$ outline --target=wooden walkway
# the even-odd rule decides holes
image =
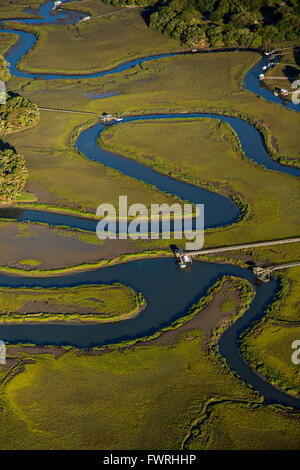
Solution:
[[[200,255],[213,254],[231,251],[238,250],[246,249],[250,249],[260,247],[271,246],[283,244],[300,242],[300,237],[297,238],[278,240],[240,245],[228,246],[203,250],[193,251],[188,251],[186,252],[190,257]],[[275,270],[288,268],[292,267],[296,267],[300,266],[300,261],[286,264],[266,266],[264,267],[254,267],[253,270],[254,274],[262,281],[267,282],[270,280],[270,273]]]
[[[275,270],[288,269],[286,268],[296,267],[300,266],[300,262],[292,262],[294,263],[290,263],[278,265],[274,265],[262,267],[255,267],[254,266],[253,271],[258,278],[263,281],[266,282],[270,280],[270,273]]]
[[[275,76],[266,76],[262,79],[260,80],[264,80],[273,79],[278,80],[289,80],[293,78],[289,77]]]
[[[93,112],[86,111],[72,110],[55,108],[39,107],[40,110],[44,111],[61,112],[67,113],[82,114],[95,115],[93,116],[102,117],[98,114]]]
[[[295,243],[300,242],[300,236],[295,238],[269,241],[253,243],[246,244],[240,245],[227,246],[216,248],[205,249],[194,251],[186,251],[185,253],[191,256],[195,256],[202,255],[219,253],[229,251],[239,250],[246,249],[276,245],[291,243]]]
[[[118,13],[123,12],[130,9],[144,8],[145,7],[135,6],[128,5],[121,9],[113,11],[100,15],[97,16],[93,16],[89,19],[92,20],[104,17]]]

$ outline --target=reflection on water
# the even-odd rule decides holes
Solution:
[[[0,325],[0,337],[9,342],[28,342],[38,344],[69,344],[86,348],[96,345],[104,345],[151,334],[182,316],[192,304],[202,297],[210,286],[223,275],[236,275],[254,281],[252,272],[236,266],[194,262],[193,269],[184,271],[175,269],[174,260],[168,259],[138,261],[90,272],[54,278],[34,278],[18,277],[0,274],[0,285],[13,287],[24,286],[30,287],[39,286],[48,287],[71,286],[86,284],[122,282],[143,293],[147,301],[147,306],[143,312],[134,319],[105,325],[95,324],[72,325],[68,324]],[[230,201],[223,197],[200,188],[173,180],[167,176],[158,174],[142,165],[105,151],[98,146],[96,139],[104,126],[98,124],[80,134],[76,147],[92,160],[99,161],[128,175],[156,185],[160,190],[167,191],[191,202],[204,203],[209,209],[206,213],[207,226],[220,226],[237,219],[238,210]],[[256,286],[256,295],[249,310],[231,327],[223,334],[219,343],[221,353],[239,376],[262,394],[268,403],[274,402],[300,409],[300,401],[274,388],[258,376],[243,360],[238,350],[238,338],[253,322],[262,318],[265,308],[272,300],[279,286],[275,280]],[[244,151],[249,158],[271,169],[296,175],[298,170],[281,166],[270,159],[264,148],[260,134],[249,124],[236,118],[222,116],[198,114],[188,114],[184,117],[205,117],[216,118],[227,121],[237,133]],[[54,225],[86,224],[95,227],[95,221],[71,216],[10,208],[0,210],[0,216],[22,220],[44,221]],[[11,63],[11,74],[21,77],[36,78],[38,75],[19,71],[16,66],[21,57],[26,54],[36,41],[35,36],[29,33],[18,32],[19,39],[6,55],[7,60]],[[66,24],[80,18],[78,13],[57,12],[53,15],[51,10],[53,2],[48,2],[40,7],[39,13],[44,19],[21,20],[26,24],[53,23],[60,21]],[[260,88],[258,76],[264,63],[263,58],[245,77],[245,87],[272,102],[282,102],[266,89]],[[123,71],[145,61],[170,57],[177,54],[164,54],[128,62],[110,71],[88,75],[90,77],[98,77]],[[123,122],[140,120],[183,117],[179,115],[128,117]],[[45,79],[62,78],[82,78],[82,75],[39,75]],[[299,112],[299,107],[290,103],[286,105]],[[94,95],[92,99],[102,99],[103,95]],[[16,32],[13,30],[3,30],[1,25],[0,32]]]
[[[88,348],[94,345],[105,345],[150,335],[179,318],[200,298],[205,294],[208,288],[224,275],[231,275],[243,277],[253,283],[253,272],[236,266],[222,264],[194,262],[192,269],[187,271],[175,269],[174,259],[148,259],[105,268],[95,271],[53,278],[36,278],[16,277],[0,274],[0,285],[14,287],[27,286],[58,287],[90,284],[120,282],[129,285],[135,290],[143,293],[147,301],[147,307],[134,319],[108,324],[44,324],[0,325],[0,337],[9,342],[16,342],[40,344],[70,344],[84,348]],[[240,334],[255,321],[263,317],[265,308],[272,300],[278,288],[278,282],[272,279],[270,282],[255,286],[256,295],[249,310],[231,327],[221,336],[220,351],[239,376],[262,394],[268,403],[276,402],[300,409],[300,401],[274,388],[258,376],[241,357],[237,345]]]

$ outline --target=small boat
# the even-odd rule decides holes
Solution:
[[[283,88],[280,90],[281,95],[286,96],[290,93],[287,92],[289,91]]]
[[[116,116],[115,121],[119,122],[123,120],[124,118],[117,117]]]
[[[55,1],[54,2],[53,7],[52,9],[54,10],[60,7],[62,3],[62,2],[61,0],[57,0]]]
[[[85,22],[91,19],[91,17],[90,16],[86,16],[82,18],[79,22]]]

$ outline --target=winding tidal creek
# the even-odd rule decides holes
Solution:
[[[190,270],[176,270],[174,259],[159,258],[135,261],[83,273],[47,278],[38,278],[0,274],[0,286],[15,287],[59,287],[120,282],[128,285],[137,291],[142,292],[147,301],[147,307],[133,319],[107,324],[0,324],[0,338],[10,343],[33,343],[39,345],[71,345],[81,348],[92,348],[151,335],[184,315],[193,304],[202,297],[213,284],[224,275],[238,276],[250,281],[256,293],[254,300],[245,314],[223,333],[219,342],[219,351],[236,373],[247,383],[262,394],[266,403],[278,403],[300,410],[300,400],[273,387],[251,369],[241,356],[239,349],[239,336],[252,324],[263,317],[265,309],[272,301],[279,287],[277,280],[273,279],[267,283],[256,284],[252,271],[237,266],[204,262],[195,262]],[[143,165],[103,149],[97,144],[97,138],[106,126],[99,123],[81,132],[76,143],[77,149],[88,158],[120,171],[124,174],[150,184],[161,190],[193,203],[205,204],[205,228],[222,227],[237,221],[240,213],[237,207],[226,197],[158,173]],[[239,118],[212,114],[191,113],[187,114],[176,114],[128,116],[123,119],[123,123],[140,120],[185,119],[204,117],[228,122],[237,134],[246,157],[271,170],[283,172],[295,176],[299,175],[299,169],[282,166],[271,159],[264,147],[262,136],[253,126]],[[11,74],[18,77],[50,79],[73,79],[102,76],[121,72],[145,61],[159,60],[176,55],[172,53],[138,59],[121,65],[111,70],[88,75],[55,75],[32,74],[18,69],[17,65],[22,56],[36,43],[34,34],[3,28],[1,24],[0,32],[18,34],[18,42],[5,54],[10,66]],[[19,221],[44,222],[50,224],[95,231],[97,220],[44,211],[13,209],[0,209],[0,216],[13,218]],[[83,14],[62,10],[51,15],[53,2],[49,2],[41,6],[39,13],[42,19],[17,20],[25,24],[57,23],[66,24],[79,21]],[[259,86],[258,75],[264,63],[263,59],[246,74],[244,82],[246,88],[270,101],[282,102],[268,91]],[[296,105],[288,104],[293,110],[300,111]]]

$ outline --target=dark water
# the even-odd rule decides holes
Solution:
[[[298,112],[300,111],[300,106],[282,98],[280,96],[276,97],[272,92],[265,88],[258,78],[261,73],[264,73],[263,67],[268,64],[268,59],[264,56],[246,75],[244,79],[245,88],[250,91],[260,96],[269,101],[280,104],[288,108]]]
[[[36,343],[67,344],[83,347],[108,344],[152,334],[160,328],[167,325],[184,314],[190,306],[202,296],[210,286],[223,274],[236,274],[253,281],[253,272],[234,266],[195,262],[191,270],[185,270],[176,269],[175,259],[168,258],[136,261],[88,272],[72,275],[43,278],[16,277],[8,275],[0,274],[0,285],[15,287],[33,287],[37,286],[48,287],[54,287],[121,282],[129,285],[137,291],[141,291],[147,300],[147,307],[142,313],[133,319],[104,325],[97,324],[91,325],[51,325],[47,324],[27,325],[0,325],[0,337],[10,341],[22,340]]]
[[[70,79],[76,79],[88,77],[98,77],[121,72],[141,63],[156,59],[167,57],[171,57],[175,55],[174,53],[168,54],[157,55],[141,59],[134,60],[121,65],[113,69],[108,71],[85,75],[79,74],[62,75],[60,74],[35,74],[19,70],[17,65],[22,56],[26,54],[36,42],[36,38],[34,34],[21,31],[17,31],[12,29],[3,29],[2,24],[0,24],[0,32],[17,34],[19,36],[19,40],[5,55],[6,59],[10,64],[10,70],[11,74],[17,77],[36,78],[40,77],[46,80],[55,79],[60,79],[66,77]],[[53,2],[48,2],[39,8],[39,15],[43,18],[39,19],[23,19],[19,21],[25,24],[39,24],[43,23],[48,24],[75,24],[86,15],[76,12],[64,11],[60,9],[55,11],[52,10]],[[13,20],[4,20],[7,21],[15,21]]]
[[[77,149],[91,160],[100,162],[105,165],[118,170],[124,174],[155,186],[160,190],[177,196],[192,203],[205,204],[205,228],[211,228],[229,224],[237,220],[239,212],[236,206],[228,199],[222,196],[192,185],[178,181],[168,176],[160,174],[141,164],[110,152],[101,148],[96,141],[98,137],[106,127],[99,123],[82,132],[76,143]],[[258,131],[248,123],[237,118],[212,114],[190,113],[188,114],[173,114],[134,116],[124,118],[123,123],[137,121],[168,119],[184,119],[204,117],[228,122],[237,134],[244,152],[247,157],[269,169],[293,175],[299,174],[300,170],[282,166],[270,158],[264,147],[262,137]],[[22,221],[41,222],[53,225],[67,226],[84,230],[95,231],[97,221],[90,219],[44,211],[9,209],[0,209],[0,216],[15,219]]]
[[[253,283],[254,279],[252,271],[231,265],[195,262],[191,270],[184,271],[176,268],[174,259],[148,259],[105,268],[95,271],[59,277],[39,279],[35,278],[19,278],[0,274],[0,285],[14,287],[60,287],[103,283],[122,282],[143,293],[147,301],[147,307],[134,319],[104,325],[98,324],[84,324],[76,325],[64,324],[0,325],[0,337],[7,342],[28,342],[41,345],[54,344],[58,345],[69,344],[83,348],[89,348],[96,345],[105,345],[150,335],[184,315],[191,306],[204,295],[209,287],[223,275],[231,275],[243,277]],[[300,409],[300,400],[295,399],[276,389],[260,378],[241,358],[237,344],[240,333],[254,321],[261,318],[266,307],[272,300],[278,288],[278,284],[276,280],[256,286],[256,296],[249,310],[228,330],[223,335],[219,343],[221,353],[236,372],[264,396],[266,402],[271,403],[275,402],[294,407]]]
[[[34,74],[17,69],[17,64],[22,56],[26,54],[36,41],[34,34],[13,30],[3,29],[0,23],[0,32],[14,33],[19,35],[19,42],[6,53],[6,58],[10,64],[10,70],[12,75],[20,77],[33,78],[41,77],[46,80],[68,78],[72,79],[100,77],[121,72],[148,61],[172,57],[178,55],[192,54],[190,51],[155,55],[141,58],[124,63],[110,70],[91,74],[72,74],[68,75],[60,74]],[[280,104],[299,112],[300,106],[279,97],[274,96],[273,93],[266,89],[259,80],[259,76],[263,71],[263,66],[268,64],[268,60],[265,55],[246,75],[244,79],[245,88],[269,101]],[[68,24],[74,24],[83,18],[83,14],[73,11],[66,11],[60,10],[52,11],[53,2],[48,2],[40,7],[39,14],[43,19],[21,19],[22,23],[27,24],[53,23]],[[210,53],[219,52],[223,50],[217,50],[213,51],[200,51],[197,53]],[[65,4],[70,0],[65,0]],[[228,51],[233,51],[229,48]]]
[[[112,324],[100,325],[41,324],[33,325],[0,325],[0,337],[6,341],[14,343],[19,342],[41,344],[69,344],[83,348],[114,343],[151,334],[182,316],[192,304],[205,294],[208,287],[225,274],[240,276],[253,282],[253,273],[240,267],[210,263],[194,263],[192,269],[184,271],[176,269],[174,260],[166,259],[137,261],[100,270],[72,275],[42,279],[11,276],[0,274],[0,285],[14,287],[32,287],[37,286],[48,287],[71,286],[86,284],[122,282],[143,293],[147,301],[147,307],[140,315],[133,319]],[[156,173],[140,164],[110,153],[98,147],[96,139],[103,129],[103,125],[98,124],[80,134],[76,147],[89,158],[101,162],[130,176],[154,184],[160,189],[177,195],[192,202],[205,203],[206,213],[206,227],[223,225],[237,219],[238,213],[236,207],[226,198]],[[256,286],[256,296],[249,309],[242,318],[223,334],[219,343],[221,353],[236,372],[264,396],[265,401],[269,403],[278,403],[300,409],[300,401],[276,389],[260,378],[241,357],[238,346],[238,339],[241,333],[256,320],[261,318],[267,305],[271,302],[278,288],[276,280]],[[227,121],[237,133],[247,157],[271,169],[294,175],[298,174],[295,169],[280,166],[271,160],[264,149],[260,134],[249,124],[238,119],[223,116],[196,114],[185,114],[184,118],[203,117],[216,118]],[[19,220],[30,220],[94,230],[95,221],[69,216],[28,210],[17,212],[9,211],[0,215],[15,217]],[[11,64],[11,73],[16,76],[35,78],[39,76],[19,71],[16,67],[18,61],[34,44],[35,38],[32,34],[19,32],[19,42],[7,52],[7,59]],[[52,1],[42,6],[39,13],[43,13],[44,20],[21,20],[26,23],[70,22],[70,14],[66,12],[51,14]],[[275,101],[272,94],[266,94],[255,79],[256,74],[260,72],[262,61],[245,77],[245,87],[271,101]],[[89,77],[117,73],[149,60],[171,57],[176,54],[165,54],[128,62],[110,71],[89,75]],[[184,117],[181,115],[126,117],[123,122],[139,120]],[[65,78],[78,78],[78,75],[67,76],[61,75],[41,75],[42,79]],[[4,30],[0,27],[1,32],[15,32],[12,30]]]

